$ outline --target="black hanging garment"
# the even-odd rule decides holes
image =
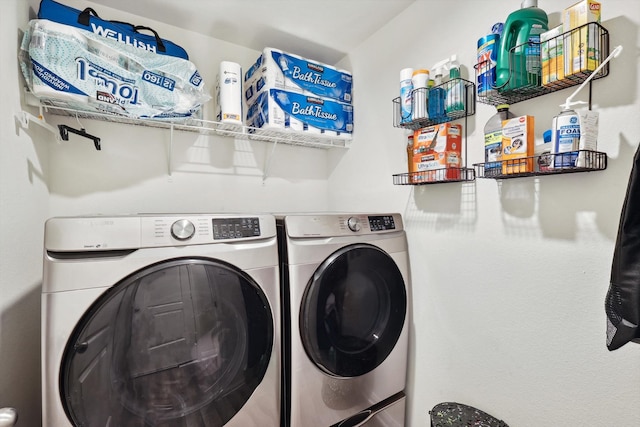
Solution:
[[[607,317],[607,346],[609,350],[615,350],[630,341],[640,343],[640,146],[635,154],[626,194],[622,209],[616,243],[614,251],[609,289],[605,301],[605,309]]]

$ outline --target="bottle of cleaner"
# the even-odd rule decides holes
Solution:
[[[445,117],[445,108],[446,90],[442,87],[443,81],[443,68],[440,66],[435,69],[435,79],[433,88],[429,89],[428,117],[432,120],[436,121],[441,120]]]
[[[412,100],[413,84],[412,82],[413,68],[403,68],[400,73],[400,123],[409,123],[412,119]]]
[[[515,115],[509,111],[509,105],[505,104],[497,105],[497,113],[488,120],[484,128],[485,148],[485,158],[484,175],[487,177],[500,175],[502,172],[502,121],[515,117]]]
[[[412,78],[413,89],[412,98],[412,120],[423,119],[428,117],[427,106],[427,87],[429,79],[429,70],[425,69],[418,69],[413,71]]]
[[[545,11],[537,7],[537,0],[522,0],[521,9],[515,11],[510,14],[504,24],[503,31],[499,41],[496,64],[496,86],[499,91],[511,90],[526,86],[540,86],[540,73],[541,69],[540,58],[540,34],[548,30],[548,18]]]
[[[552,123],[552,127],[551,140],[553,160],[552,165],[553,168],[570,168],[576,166],[581,133],[580,126],[580,117],[573,109],[565,108],[561,113],[553,118]]]
[[[463,82],[460,77],[460,65],[457,61],[456,55],[451,56],[449,74],[450,79],[447,85],[447,94],[445,107],[447,115],[463,112],[465,109],[465,87]]]

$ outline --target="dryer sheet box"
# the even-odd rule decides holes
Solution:
[[[327,98],[346,103],[352,103],[352,74],[329,65],[271,48],[265,48],[254,64],[246,72],[244,78],[244,88],[245,100],[249,105],[263,91],[274,89],[283,89],[287,91],[323,98]]]
[[[328,133],[332,135],[344,136],[350,138],[353,131],[353,105],[325,98],[315,97],[279,89],[270,89],[260,93],[247,109],[247,126],[258,128],[282,130],[288,129],[297,131],[315,133]]]

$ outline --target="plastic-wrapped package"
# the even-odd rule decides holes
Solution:
[[[56,105],[85,111],[106,112],[134,118],[191,118],[210,97],[205,91],[203,80],[193,63],[181,58],[153,53],[100,36],[88,31],[42,19],[31,20],[22,40],[20,57],[22,70],[28,86],[35,96]]]
[[[622,209],[613,258],[609,289],[606,296],[605,305],[607,320],[607,346],[609,350],[615,350],[630,341],[640,342],[640,147],[636,152]]]

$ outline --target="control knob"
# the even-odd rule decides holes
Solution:
[[[350,217],[347,221],[347,225],[350,230],[354,232],[357,232],[361,230],[361,225],[360,220],[356,217]]]
[[[195,227],[193,223],[188,220],[182,219],[174,222],[171,226],[171,233],[174,238],[182,241],[190,239],[194,235],[195,231]]]

